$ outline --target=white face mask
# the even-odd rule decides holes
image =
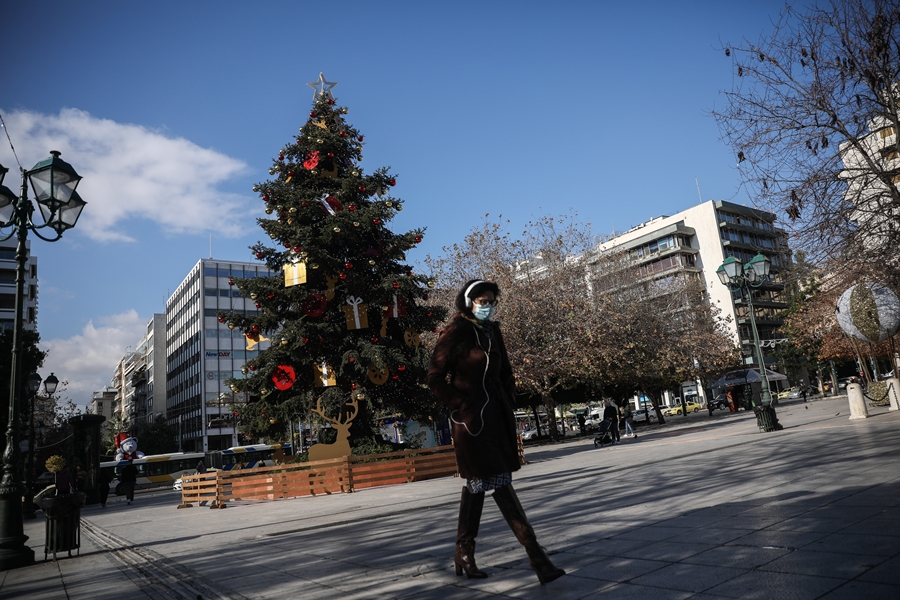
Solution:
[[[486,320],[490,318],[494,311],[494,307],[490,305],[475,305],[472,309],[473,314],[477,320]]]

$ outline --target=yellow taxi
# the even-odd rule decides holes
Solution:
[[[686,401],[684,408],[688,413],[693,412],[695,413],[701,410],[701,406],[699,403],[692,401]],[[671,407],[666,411],[666,415],[669,416],[678,415],[682,414],[682,410],[683,408],[681,404]]]

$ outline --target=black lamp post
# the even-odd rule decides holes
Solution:
[[[771,264],[768,258],[759,253],[745,265],[732,256],[726,259],[716,272],[721,282],[731,290],[735,291],[746,292],[753,339],[760,373],[761,383],[760,397],[763,405],[771,405],[772,400],[767,379],[762,351],[760,345],[752,299],[752,288],[757,288],[767,281]]]
[[[20,401],[22,394],[22,321],[27,253],[27,237],[29,230],[45,241],[54,242],[61,238],[64,232],[75,225],[86,203],[80,198],[75,190],[81,178],[69,164],[59,158],[60,152],[51,151],[51,157],[38,163],[29,171],[21,169],[21,191],[18,196],[2,184],[8,170],[0,165],[0,229],[13,228],[1,241],[17,236],[15,306],[12,357],[10,375],[9,417],[2,462],[2,480],[0,484],[0,570],[11,569],[34,563],[34,551],[26,545],[21,504],[23,488],[18,467],[20,463],[20,450],[16,440]],[[40,226],[33,221],[34,205],[28,197],[28,184],[30,180],[44,223]],[[49,228],[48,236],[41,234]]]
[[[35,518],[34,505],[30,500],[34,493],[33,485],[35,438],[35,410],[36,396],[42,382],[41,375],[33,373],[27,379],[27,389],[31,396],[31,412],[30,419],[29,440],[27,465],[25,473],[26,479],[25,485],[26,495],[23,511],[24,518]],[[48,397],[52,396],[56,391],[59,381],[52,372],[49,377],[43,381],[45,393]]]

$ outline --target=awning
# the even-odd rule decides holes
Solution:
[[[727,373],[721,378],[710,386],[713,388],[732,387],[745,385],[747,383],[761,382],[761,378],[758,370],[754,369],[739,369]],[[788,380],[785,375],[766,369],[766,376],[769,382],[775,381]]]

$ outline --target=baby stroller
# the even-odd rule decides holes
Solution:
[[[599,426],[593,442],[595,447],[602,447],[606,444],[612,444],[613,438],[611,428],[614,423],[610,420],[603,420]]]

